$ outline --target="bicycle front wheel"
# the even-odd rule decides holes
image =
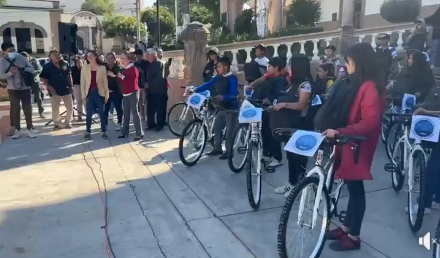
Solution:
[[[203,120],[197,119],[192,121],[184,128],[180,137],[179,144],[179,157],[182,163],[187,166],[194,166],[199,160],[203,154],[206,145],[207,139],[207,130],[203,123]],[[189,156],[185,156],[184,149],[188,148],[190,152]]]
[[[330,198],[327,190],[324,184],[321,197],[315,195],[319,184],[319,178],[315,177],[306,177],[298,183],[288,196],[282,210],[278,230],[278,250],[280,258],[317,258],[321,255],[326,239],[330,224]],[[312,228],[313,209],[316,199],[320,199],[319,213],[317,219],[323,221],[321,226],[316,220],[316,227]],[[304,242],[309,239],[312,239],[309,244]],[[307,218],[311,221],[306,222]],[[292,230],[292,234],[288,233]],[[291,219],[289,224],[289,217]],[[312,233],[313,230],[317,231]]]
[[[185,126],[196,117],[194,110],[190,107],[184,102],[180,102],[175,104],[169,109],[169,111],[167,115],[168,126],[171,133],[176,136],[180,137]]]
[[[250,141],[248,147],[246,162],[246,170],[247,186],[248,198],[250,206],[254,209],[258,209],[260,204],[261,196],[261,189],[262,177],[261,179],[262,163],[261,165],[262,154],[260,150],[259,143],[256,141]]]
[[[388,127],[387,136],[385,140],[386,153],[388,158],[392,163],[393,159],[393,155],[395,147],[398,141],[403,134],[400,130],[399,133],[397,130],[400,125],[396,124],[393,124]]]
[[[404,172],[405,161],[404,158],[404,152],[405,144],[404,142],[400,142],[399,144],[395,146],[394,151],[394,155],[392,158],[396,164],[396,168],[394,170],[391,174],[392,186],[395,192],[399,192],[402,189],[405,177],[403,172]]]
[[[410,227],[412,232],[418,232],[422,225],[424,215],[425,207],[425,200],[424,202],[426,187],[426,165],[425,156],[422,151],[415,151],[412,156],[413,160],[412,174],[413,174],[412,178],[408,177],[409,184],[413,184],[413,188],[408,190],[408,219]]]
[[[235,173],[240,173],[243,169],[246,163],[247,153],[247,147],[248,139],[246,138],[248,131],[248,125],[242,125],[237,128],[233,136],[233,143],[228,151],[230,154],[228,158],[228,165],[231,171]]]

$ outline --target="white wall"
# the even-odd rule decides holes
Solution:
[[[133,15],[132,10],[134,11],[136,6],[135,5],[135,0],[114,0],[115,4],[115,10],[117,14],[125,15],[129,16]],[[80,11],[81,6],[84,1],[85,0],[59,0],[60,2],[60,6],[66,6],[64,7],[63,8],[65,13],[74,13]],[[147,7],[147,1],[143,0],[139,0],[141,1],[141,9],[143,9]]]
[[[320,22],[327,22],[332,21],[332,15],[333,13],[337,13],[337,18],[338,20],[340,16],[339,11],[340,5],[340,1],[338,0],[321,0],[322,17]]]
[[[48,37],[44,39],[45,48],[48,49],[53,46],[52,41],[51,34],[52,34],[51,30],[51,26],[49,12],[45,11],[21,10],[15,9],[17,10],[11,9],[0,9],[0,26],[9,22],[18,22],[22,20],[25,22],[30,22],[40,26],[46,30]],[[2,32],[0,32],[0,36],[2,36]]]

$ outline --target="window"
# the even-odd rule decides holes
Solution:
[[[337,21],[337,13],[333,13],[332,16],[332,21]]]

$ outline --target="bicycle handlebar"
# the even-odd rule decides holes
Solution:
[[[351,141],[363,141],[367,140],[367,138],[363,136],[351,135],[339,134],[334,137],[335,138],[330,138],[326,137],[325,140],[328,141],[336,141],[343,144],[347,143]],[[288,136],[289,137],[299,130],[300,129],[288,128],[278,128],[272,131],[274,137],[284,137]]]

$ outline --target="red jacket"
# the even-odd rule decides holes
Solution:
[[[357,165],[354,162],[354,151],[351,144],[347,144],[343,146],[342,161],[338,166],[336,173],[337,178],[345,180],[372,180],[372,175],[370,171],[376,149],[378,143],[381,130],[382,117],[382,113],[385,106],[385,93],[380,97],[373,81],[366,81],[361,86],[356,96],[349,115],[348,127],[336,129],[342,134],[363,136],[368,138],[360,143],[360,151]],[[337,156],[336,160],[341,160]],[[340,153],[338,149],[336,153]]]
[[[119,78],[117,78],[121,86],[121,90],[122,94],[127,95],[139,90],[138,81],[139,75],[139,71],[133,64],[122,71],[123,76],[125,77],[122,79],[118,77]]]

